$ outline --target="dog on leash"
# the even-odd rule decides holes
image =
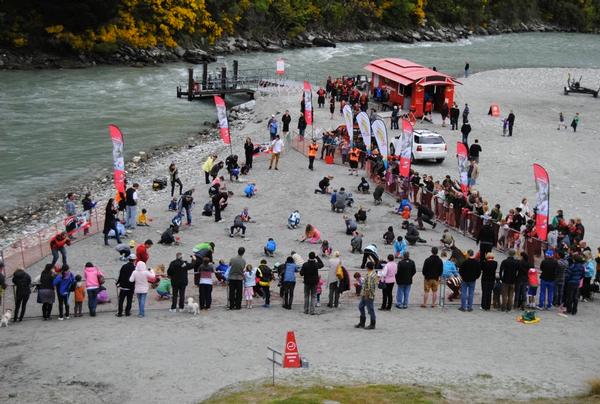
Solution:
[[[8,309],[1,318],[0,321],[0,327],[8,327],[8,324],[10,319],[12,315],[12,311],[9,309]]]
[[[188,298],[186,309],[188,313],[192,313],[194,315],[198,315],[199,313],[199,307],[198,303],[194,302],[194,300],[191,296],[190,298]]]

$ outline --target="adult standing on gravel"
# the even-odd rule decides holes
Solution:
[[[54,264],[47,264],[41,274],[38,286],[37,301],[38,303],[42,304],[42,308],[43,318],[44,321],[49,320],[51,316],[52,307],[55,300],[55,296],[53,282],[53,272]]]
[[[273,140],[276,138],[278,129],[278,125],[277,120],[273,114],[267,124],[267,125],[270,135],[270,139]]]
[[[515,258],[515,249],[509,249],[507,253],[508,257],[502,261],[500,266],[499,277],[502,283],[501,296],[501,306],[503,312],[510,312],[512,308],[514,298],[515,286],[519,264]]]
[[[354,328],[365,328],[366,317],[365,312],[365,307],[366,307],[370,317],[370,325],[365,329],[375,329],[376,325],[376,316],[374,308],[374,303],[375,293],[377,286],[377,275],[375,271],[373,262],[369,262],[367,265],[367,273],[364,279],[361,291],[361,299],[359,305],[360,318],[359,323]]]
[[[126,220],[125,227],[128,229],[135,229],[136,223],[137,214],[138,196],[139,183],[134,183],[131,187],[126,190],[126,196],[125,200],[126,208]]]
[[[30,275],[25,272],[24,270],[19,268],[13,274],[12,278],[12,282],[16,289],[15,292],[15,309],[14,313],[13,322],[17,321],[21,322],[25,314],[26,308],[27,303],[31,292],[31,283],[32,283]],[[4,265],[0,261],[0,266]],[[1,274],[0,277],[4,277]],[[20,314],[18,313],[20,308]]]
[[[455,101],[452,107],[450,110],[450,116],[451,130],[458,130],[458,123],[460,114],[460,110],[457,105]]]
[[[498,264],[492,252],[488,252],[485,256],[485,260],[481,263],[481,288],[482,292],[481,301],[481,309],[485,311],[489,311],[491,306],[492,294],[494,287],[496,279],[496,272]]]
[[[467,103],[465,103],[465,107],[464,107],[462,116],[463,120],[463,124],[468,122],[469,121],[468,118],[470,111],[469,107]]]
[[[409,251],[404,251],[402,259],[398,263],[395,278],[397,284],[396,307],[400,309],[407,309],[409,302],[409,295],[413,280],[413,277],[416,273],[416,267],[414,261],[409,258],[410,256]]]
[[[381,272],[380,278],[384,284],[382,291],[383,298],[382,300],[382,304],[379,310],[386,311],[390,311],[392,306],[393,298],[393,288],[395,283],[397,270],[397,264],[394,260],[393,254],[389,254],[387,257],[387,262]]]
[[[269,171],[272,167],[274,161],[275,164],[274,169],[278,171],[278,164],[280,156],[283,150],[284,145],[279,135],[277,135],[271,144],[271,157],[269,167]]]
[[[188,284],[188,271],[194,268],[194,256],[192,256],[192,263],[188,263],[182,259],[182,253],[178,252],[175,259],[168,265],[167,274],[171,281],[172,289],[172,303],[169,312],[175,312],[177,308],[177,303],[179,303],[179,310],[183,311],[184,307],[185,291]]]
[[[284,136],[288,136],[287,135],[289,132],[289,125],[291,121],[291,117],[288,110],[286,110],[281,119],[282,119],[282,132]]]
[[[137,297],[138,301],[138,317],[142,318],[145,317],[145,303],[147,295],[149,288],[149,281],[155,278],[155,275],[153,271],[148,269],[146,265],[143,261],[139,261],[136,265],[136,267],[129,279],[130,282],[134,282],[135,286],[134,291]]]
[[[515,119],[515,115],[512,109],[510,112],[507,118],[508,126],[508,132],[509,132],[508,136],[511,137],[513,134],[513,130]]]
[[[304,137],[307,124],[305,117],[303,113],[301,113],[299,118],[298,121],[298,125],[297,127],[299,132],[299,136]]]
[[[199,306],[200,310],[206,310],[210,309],[212,302],[212,296],[213,280],[214,268],[210,261],[209,257],[203,257],[201,265],[197,269],[197,273],[196,282],[199,288]],[[180,309],[181,312],[184,309]],[[183,301],[183,298],[180,299]],[[187,279],[187,273],[186,276]]]
[[[245,161],[245,165],[248,169],[252,169],[254,150],[254,146],[252,141],[250,137],[247,137],[244,144]]]
[[[85,265],[84,273],[83,277],[85,281],[86,290],[88,298],[88,307],[89,313],[91,317],[96,317],[97,295],[98,295],[100,286],[104,283],[104,274],[90,262],[87,262]]]
[[[439,279],[443,272],[443,263],[441,259],[438,255],[438,247],[431,247],[431,256],[424,261],[422,272],[424,279],[424,291],[422,308],[427,308],[428,295],[431,290],[432,302],[431,308],[434,308],[436,304],[437,294],[439,283]]]
[[[470,124],[468,120],[464,121],[464,112],[463,115],[463,125],[461,126],[462,142],[466,147],[470,147],[468,145],[468,137],[472,129]]]
[[[245,252],[245,248],[241,246],[238,250],[238,255],[230,259],[229,265],[230,265],[228,281],[229,285],[229,310],[241,310],[242,295],[242,291],[244,276],[244,271],[246,266],[246,262],[243,256]]]
[[[210,176],[215,160],[216,162],[217,156],[215,155],[209,155],[207,159],[205,161],[202,166],[202,168],[205,174],[205,182],[206,184],[210,184]]]
[[[331,308],[333,307],[337,308],[339,304],[340,288],[339,289],[340,281],[338,270],[341,270],[342,261],[341,260],[339,251],[335,251],[332,258],[330,258],[328,264],[327,283],[329,291],[329,299],[327,307]]]
[[[121,243],[119,232],[117,225],[117,218],[118,212],[117,208],[114,203],[114,199],[110,198],[106,206],[105,211],[105,215],[103,231],[104,237],[104,243],[107,247],[109,245],[108,240],[109,234],[112,229],[114,231],[117,244]]]
[[[459,273],[462,279],[461,288],[461,305],[459,309],[461,311],[465,311],[472,312],[473,299],[476,284],[476,280],[481,276],[481,264],[479,260],[474,259],[474,252],[470,248],[467,252],[468,258],[459,266]]]
[[[304,279],[304,314],[315,315],[316,293],[317,285],[319,278],[318,270],[324,266],[323,262],[321,260],[314,252],[309,252],[309,259],[301,266],[300,274]]]
[[[171,197],[175,196],[174,195],[175,185],[178,184],[179,186],[179,195],[181,195],[183,186],[181,181],[179,177],[179,173],[175,163],[173,162],[172,162],[169,167],[169,172],[171,187]]]
[[[119,272],[119,276],[117,280],[116,285],[119,291],[118,296],[118,311],[116,315],[118,317],[122,317],[123,313],[123,305],[126,300],[125,312],[125,316],[130,316],[134,291],[134,283],[129,280],[135,268],[136,255],[131,253],[128,257],[128,262],[121,267]]]

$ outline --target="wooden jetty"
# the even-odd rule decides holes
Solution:
[[[233,74],[231,78],[227,76],[227,67],[224,65],[214,78],[208,71],[208,63],[202,63],[202,75],[200,80],[194,78],[194,68],[188,68],[187,92],[183,90],[182,85],[177,85],[177,98],[186,97],[189,101],[205,99],[217,95],[223,97],[226,95],[247,95],[253,98],[254,94],[258,87],[277,86],[276,80],[272,80],[268,78],[269,74],[265,71],[261,70],[249,70],[241,72],[238,71],[238,60],[233,60]]]

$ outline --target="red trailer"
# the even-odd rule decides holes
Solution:
[[[433,110],[440,110],[445,102],[450,108],[454,100],[454,90],[455,84],[462,84],[451,76],[404,59],[394,58],[385,58],[372,61],[364,68],[372,73],[370,88],[373,94],[378,87],[387,91],[389,103],[396,103],[405,111],[412,111],[417,118],[423,117],[425,102],[431,101]]]

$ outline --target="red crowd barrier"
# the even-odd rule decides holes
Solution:
[[[18,268],[26,268],[40,261],[50,255],[50,239],[58,233],[65,230],[63,222],[57,222],[32,234],[26,236],[16,241],[7,247],[0,250],[0,258],[5,264],[5,273],[8,277]],[[71,242],[75,243],[89,237],[103,230],[104,220],[104,212],[99,213],[94,209],[91,213],[91,222],[86,235],[82,230],[77,232],[76,239]]]

